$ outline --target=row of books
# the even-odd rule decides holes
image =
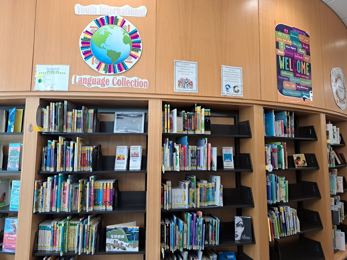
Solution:
[[[329,173],[330,192],[330,195],[335,195],[338,193],[342,193],[344,192],[343,177],[337,175],[337,169],[332,169]]]
[[[344,221],[345,217],[345,210],[344,212],[345,206],[343,200],[342,202],[340,196],[333,196],[330,198],[331,202],[331,210],[335,212],[337,212],[338,218],[338,223],[340,223]]]
[[[212,175],[209,177],[209,181],[205,180],[197,180],[196,175],[186,175],[184,180],[178,181],[177,187],[172,187],[171,181],[167,180],[163,180],[162,187],[161,203],[161,207],[166,210],[172,209],[183,208],[195,208],[211,206],[223,206],[223,186],[221,183],[221,176]]]
[[[77,260],[77,257],[79,256],[46,256],[42,259],[45,260]]]
[[[329,167],[335,167],[336,165],[345,164],[346,164],[346,160],[343,153],[339,153],[335,151],[334,150],[330,145],[328,145],[327,150],[327,156]]]
[[[6,132],[10,133],[17,132],[22,132],[23,119],[24,109],[19,109],[15,107],[10,109],[9,110],[9,111],[4,110],[0,110],[0,132]]]
[[[79,179],[73,175],[58,174],[53,177],[48,177],[46,181],[41,180],[35,180],[34,200],[33,213],[52,212],[79,212],[86,211],[84,212],[103,211],[111,211],[117,207],[118,189],[118,183],[116,179],[97,180],[97,176],[91,176],[88,178]]]
[[[265,164],[266,166],[271,165],[273,169],[288,169],[288,160],[287,147],[286,142],[274,142],[266,144],[265,145]]]
[[[264,130],[265,136],[269,136],[290,137],[295,137],[294,128],[294,112],[284,111],[276,111],[272,110],[267,112],[264,108]]]
[[[9,252],[15,252],[16,246],[16,237],[17,231],[18,221],[17,217],[8,217],[8,214],[0,214],[0,247],[2,244],[2,251]]]
[[[165,260],[227,260],[225,259],[232,260],[237,260],[236,256],[234,252],[220,252],[216,253],[211,249],[206,249],[203,251],[199,250],[193,251],[188,251],[182,250],[184,251],[177,251],[173,253],[167,254],[164,259]]]
[[[73,252],[79,255],[83,253],[88,254],[95,254],[97,247],[97,242],[96,240],[100,231],[101,225],[101,216],[94,214],[87,216],[70,216],[53,219],[48,219],[39,224],[38,238],[37,251],[43,251],[58,252],[62,255],[68,252]]]
[[[2,206],[3,207],[8,206],[11,211],[18,211],[19,207],[20,184],[20,180],[12,180],[12,181],[8,179],[0,179],[0,210]]]
[[[165,104],[162,118],[163,124],[162,128],[164,133],[176,133],[199,134],[211,134],[211,121],[210,123],[211,109],[206,109],[201,107],[196,104],[194,110],[190,112],[183,110],[179,112],[176,108],[171,110],[170,108],[170,104]]]
[[[285,203],[289,202],[289,197],[288,180],[285,179],[285,177],[278,176],[274,174],[267,174],[266,176],[267,192],[267,200],[268,204]]]
[[[338,229],[336,225],[333,225],[333,244],[334,250],[337,250],[346,251],[345,233],[339,229]]]
[[[41,124],[43,132],[85,132],[98,132],[99,124],[99,114],[97,109],[89,109],[83,105],[81,109],[77,109],[77,105],[65,100],[64,102],[52,102],[44,108],[41,109]]]
[[[297,214],[297,210],[288,206],[274,207],[269,208],[268,213],[269,240],[270,242],[283,237],[287,237],[301,232],[300,229],[300,222]]]
[[[6,168],[7,171],[17,171],[21,170],[21,166],[22,148],[22,144],[20,143],[9,143],[8,154],[7,164],[5,167],[4,163],[4,155],[3,150],[4,145],[0,145],[0,169],[4,169]]]
[[[210,215],[203,216],[203,212],[199,211],[197,212],[182,212],[181,218],[174,215],[170,218],[165,218],[161,220],[161,246],[165,249],[173,252],[177,250],[182,251],[183,249],[192,250],[204,250],[205,245],[219,245],[220,229],[220,221],[217,217]]]
[[[334,125],[333,125],[330,121],[326,123],[326,129],[327,139],[327,143],[332,144],[340,144],[341,142],[340,132],[339,128]]]
[[[196,140],[195,145],[189,145],[187,135],[182,137],[178,137],[175,142],[171,141],[167,138],[163,144],[162,153],[162,171],[183,171],[198,170],[217,171],[217,147],[211,147],[210,142],[209,144],[206,137],[200,140]],[[234,169],[233,151],[233,147],[222,147],[223,161],[223,169]]]
[[[101,145],[92,146],[87,144],[87,142],[84,138],[77,137],[75,142],[70,139],[60,136],[58,140],[48,140],[47,145],[42,149],[41,164],[41,171],[57,172],[66,171],[70,172],[77,171],[87,171],[85,172],[100,171],[102,168],[102,156]],[[128,146],[117,146],[116,149],[115,170],[126,170],[129,163],[129,170],[141,170],[142,146],[130,146],[130,158],[129,155],[129,150]]]

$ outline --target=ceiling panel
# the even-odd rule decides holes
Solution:
[[[344,23],[347,27],[347,0],[321,0],[330,7],[340,18]]]

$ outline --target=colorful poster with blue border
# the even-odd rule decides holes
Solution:
[[[312,77],[311,64],[311,59],[310,36],[308,31],[279,22],[275,22],[276,57],[277,71],[277,79],[278,101],[285,102],[308,105],[313,105]]]

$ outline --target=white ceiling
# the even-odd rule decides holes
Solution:
[[[347,26],[347,0],[321,0],[325,3],[339,16],[346,26]]]

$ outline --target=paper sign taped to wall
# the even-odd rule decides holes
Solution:
[[[69,70],[70,66],[68,65],[36,65],[35,80],[35,91],[68,91],[69,81]]]

